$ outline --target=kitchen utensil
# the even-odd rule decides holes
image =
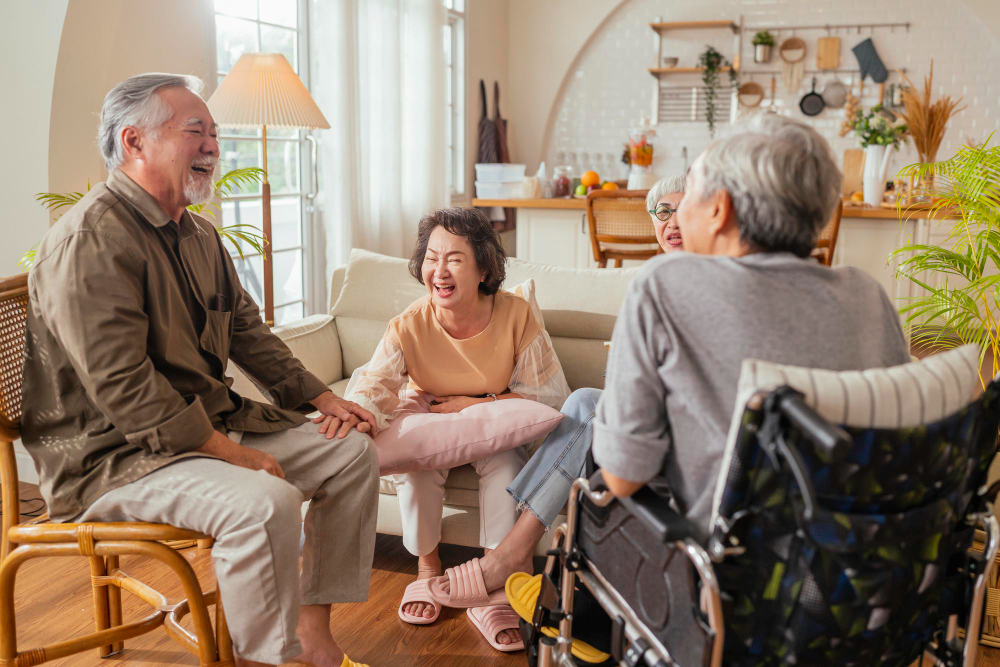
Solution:
[[[770,88],[770,97],[771,95],[770,103],[765,113],[772,114],[777,114],[777,110],[775,106],[776,80],[776,78],[773,74],[772,76]]]
[[[678,57],[662,57],[662,66],[665,68],[672,68],[677,66],[678,62]]]
[[[758,83],[750,81],[741,85],[738,90],[738,101],[744,106],[751,108],[759,106],[763,100],[764,96],[764,90]]]
[[[877,83],[882,83],[887,79],[888,73],[886,68],[876,50],[871,38],[868,38],[858,44],[852,49],[858,61],[862,80],[867,76],[871,76],[872,80]]]
[[[804,72],[804,60],[806,52],[806,46],[804,41],[796,37],[792,37],[785,40],[779,48],[779,53],[782,59],[782,72],[783,82],[787,90],[791,93],[796,93],[800,88]]]
[[[845,197],[850,197],[854,192],[858,192],[862,190],[863,180],[863,172],[865,157],[865,153],[863,149],[844,149],[842,173],[843,174],[842,187],[842,192]]]
[[[802,113],[808,116],[815,116],[822,112],[825,106],[823,97],[815,91],[816,83],[816,77],[812,78],[812,90],[804,96],[800,101],[799,106]]]
[[[839,37],[822,37],[817,40],[817,68],[823,70],[838,69],[840,62],[840,49],[841,45]]]
[[[844,106],[846,102],[848,91],[846,86],[838,79],[834,78],[833,80],[827,83],[822,92],[822,96],[825,106],[829,108],[840,108]]]
[[[896,115],[885,102],[886,98],[886,83],[884,80],[879,87],[879,104],[883,105],[879,112],[880,116],[881,115],[891,122],[896,121]]]

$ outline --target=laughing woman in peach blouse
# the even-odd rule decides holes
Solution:
[[[375,414],[380,431],[398,414],[402,395],[408,389],[418,389],[435,396],[431,412],[457,412],[476,403],[514,398],[533,399],[558,410],[571,392],[548,337],[526,299],[500,289],[505,277],[506,256],[498,235],[484,214],[475,209],[450,208],[437,211],[420,221],[416,246],[409,265],[411,273],[429,292],[391,321],[371,361],[354,373],[344,396]],[[418,558],[418,579],[408,586],[398,613],[404,621],[415,624],[433,623],[441,608],[427,593],[427,580],[442,573],[438,551],[447,470],[426,470],[394,475],[400,507],[404,546]],[[523,446],[473,463],[480,478],[481,544],[487,553],[499,543],[516,521],[516,504],[506,490],[528,458]],[[498,605],[471,609],[469,614],[491,644],[503,651],[522,648],[515,617]],[[333,419],[326,427],[330,432],[354,426]]]

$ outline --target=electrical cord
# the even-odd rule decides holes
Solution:
[[[33,498],[19,498],[19,503],[30,503],[39,502],[42,504],[35,509],[27,511],[20,512],[20,516],[35,518],[42,515],[46,507],[45,500],[39,497]],[[2,516],[2,510],[0,510],[0,516]]]

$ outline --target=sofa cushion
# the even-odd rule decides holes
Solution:
[[[563,420],[562,413],[541,403],[525,399],[511,399],[477,404],[455,413],[433,413],[429,410],[433,396],[423,392],[411,391],[402,403],[400,414],[391,421],[388,428],[378,433],[375,439],[381,473],[386,474],[452,468],[489,457],[543,438]]]

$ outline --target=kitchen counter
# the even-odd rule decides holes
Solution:
[[[586,199],[568,198],[530,199],[483,199],[473,198],[472,206],[481,207],[524,208],[582,210],[586,208]]]
[[[867,219],[873,219],[899,221],[900,218],[896,208],[870,208],[866,207],[849,205],[845,202],[841,218]],[[929,209],[921,208],[904,209],[902,216],[902,220],[915,219],[928,219],[930,215]],[[943,215],[939,213],[935,219],[951,219],[950,215]]]

